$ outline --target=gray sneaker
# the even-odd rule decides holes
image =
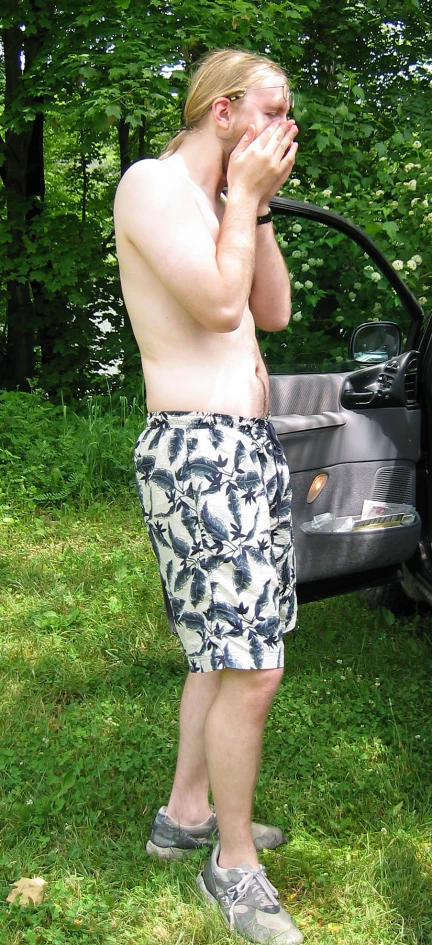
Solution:
[[[217,844],[210,859],[196,880],[200,892],[210,901],[218,905],[224,920],[231,932],[236,932],[250,942],[261,943],[274,943],[274,945],[300,945],[303,941],[303,936],[289,915],[279,903],[277,890],[269,881],[263,866],[255,869],[244,863],[237,869],[223,869],[218,866],[219,844]]]
[[[193,853],[196,849],[211,848],[218,839],[218,828],[216,814],[213,808],[210,817],[202,824],[195,827],[182,827],[167,814],[165,807],[161,807],[156,816],[149,841],[146,846],[147,854],[157,856],[161,859],[178,860]],[[274,849],[286,842],[286,838],[281,828],[252,823],[252,835],[257,852],[266,849]]]
[[[161,859],[172,860],[180,860],[198,850],[206,847],[211,848],[218,837],[217,821],[215,812],[202,824],[196,827],[190,827],[184,828],[168,815],[165,807],[161,807],[156,816],[154,821],[150,838],[146,846],[147,854],[157,856]]]

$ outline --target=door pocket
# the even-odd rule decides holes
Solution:
[[[305,534],[296,546],[297,558],[297,576],[299,582],[307,582],[395,565],[407,560],[414,554],[419,542],[421,525],[420,518],[416,512],[415,521],[408,525],[400,525],[389,528],[378,528],[371,531],[363,531]]]

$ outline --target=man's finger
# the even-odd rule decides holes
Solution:
[[[241,153],[246,150],[249,145],[251,144],[255,137],[255,126],[252,124],[250,124],[238,143],[233,153]]]
[[[263,150],[272,140],[278,140],[277,135],[283,138],[285,131],[285,121],[274,121],[265,127],[255,139]]]
[[[278,125],[271,125],[265,130],[270,132],[268,139],[265,143],[263,142],[263,148],[272,152],[280,150],[284,153],[284,152],[292,141],[298,129],[293,127],[287,127],[285,122]]]
[[[281,164],[290,174],[294,164],[296,155],[298,148],[298,142],[293,143],[289,147],[283,156],[281,160]]]
[[[294,139],[298,131],[296,127],[294,134],[292,129],[279,141],[275,142],[276,145],[274,149],[275,156],[280,156],[281,161],[285,159],[292,151],[294,155],[297,150],[297,145],[295,146],[295,150],[293,150],[294,146]]]

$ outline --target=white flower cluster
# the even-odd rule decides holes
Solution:
[[[404,264],[402,260],[396,259],[398,260],[394,260],[392,264],[394,269],[397,271],[399,271],[403,270],[404,266]]]
[[[414,191],[416,190],[417,186],[417,181],[416,179],[412,179],[412,180],[404,182],[404,186],[408,189]]]
[[[406,267],[412,271],[415,271],[419,265],[421,265],[422,261],[422,257],[418,254],[416,254],[406,262]],[[393,262],[393,268],[400,270],[405,266],[401,260],[397,260]]]
[[[293,314],[292,319],[293,321],[298,322],[302,320],[302,314],[299,312],[297,312]]]
[[[413,141],[412,146],[412,147],[416,149],[420,149],[421,147],[422,146],[420,141],[416,139],[416,140]]]
[[[328,188],[324,190],[323,191],[322,193],[324,197],[329,198],[332,194],[332,189]]]
[[[370,265],[366,265],[364,268],[365,273],[367,273],[369,277],[372,281],[376,283],[380,281],[382,277],[380,273],[374,269],[374,267]]]

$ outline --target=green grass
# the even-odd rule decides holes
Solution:
[[[185,673],[183,657],[165,622],[157,572],[142,526],[138,502],[132,494],[118,501],[103,499],[85,511],[9,509],[0,521],[0,945],[156,945],[227,945],[239,940],[225,929],[218,915],[198,898],[194,878],[204,859],[201,853],[185,864],[160,865],[146,858],[144,849],[155,811],[167,799],[176,755],[178,702]],[[297,633],[286,640],[286,673],[268,722],[262,768],[257,791],[255,818],[280,824],[289,835],[288,845],[261,857],[285,904],[313,945],[430,945],[432,939],[432,732],[431,721],[432,625],[430,617],[393,623],[387,611],[371,611],[353,595],[301,607]],[[41,876],[50,884],[44,905],[34,910],[4,903],[11,884],[22,876]]]

